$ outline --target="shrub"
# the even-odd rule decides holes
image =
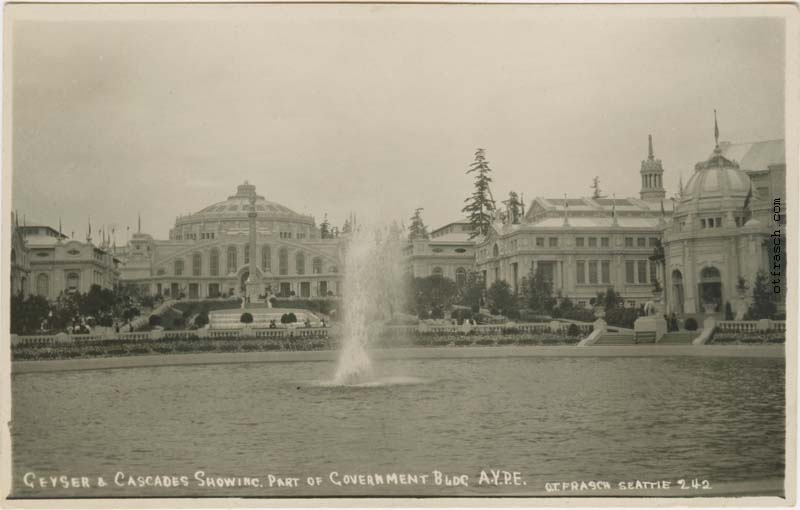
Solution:
[[[245,312],[241,315],[240,320],[240,322],[244,324],[251,324],[253,321],[253,316],[249,312]]]
[[[608,324],[614,326],[628,328],[633,328],[635,320],[640,316],[639,310],[635,308],[613,308],[611,309],[607,309],[605,319]]]
[[[567,335],[571,337],[575,337],[580,336],[581,333],[580,328],[576,325],[577,324],[571,323],[567,329]]]
[[[698,329],[698,325],[697,321],[693,318],[691,317],[686,319],[684,323],[684,328],[688,331],[695,331]]]
[[[726,302],[725,305],[725,320],[729,321],[734,320],[734,315],[732,311],[732,306],[731,308],[730,302]]]
[[[580,307],[570,307],[568,308],[559,308],[558,313],[562,318],[574,320],[582,322],[592,322],[595,320],[594,311]],[[556,313],[552,316],[556,317]]]
[[[151,328],[154,327],[159,326],[162,324],[162,320],[161,316],[153,314],[149,316],[148,321],[149,324]]]

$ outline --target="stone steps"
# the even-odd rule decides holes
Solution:
[[[594,345],[631,345],[635,343],[633,334],[608,333],[601,336]]]
[[[640,344],[651,344],[655,343],[656,339],[656,331],[640,331],[635,333],[634,337],[635,343]]]
[[[658,344],[677,345],[687,345],[692,343],[695,338],[699,335],[699,332],[678,331],[676,332],[671,332],[667,333],[659,340]]]

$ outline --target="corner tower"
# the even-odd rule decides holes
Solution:
[[[655,159],[653,148],[652,135],[648,135],[648,159],[643,161],[642,160],[640,173],[642,180],[640,195],[641,200],[664,200],[666,193],[663,184],[663,167],[660,159]]]

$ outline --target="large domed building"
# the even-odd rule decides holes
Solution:
[[[679,195],[671,225],[664,231],[665,265],[667,277],[667,301],[669,310],[679,313],[722,312],[723,303],[738,303],[744,298],[744,294],[736,289],[740,276],[749,284],[753,283],[756,273],[769,267],[765,240],[769,235],[764,225],[754,214],[754,204],[764,204],[766,197],[760,197],[749,176],[735,160],[725,158],[718,142],[708,160],[697,163],[693,174]]]
[[[300,214],[283,205],[267,200],[256,192],[255,187],[245,181],[234,194],[195,213],[177,218],[167,240],[156,240],[140,230],[132,236],[128,250],[128,255],[121,277],[127,283],[140,285],[144,292],[175,297],[201,298],[225,295],[248,295],[255,298],[273,294],[281,296],[322,297],[340,293],[340,239],[322,239],[313,217]]]

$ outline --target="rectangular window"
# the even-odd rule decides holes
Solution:
[[[585,284],[585,261],[577,261],[576,266],[576,280],[578,284]]]
[[[545,243],[544,242],[544,238],[542,237],[537,237],[536,240],[536,247],[544,247]]]
[[[639,237],[641,238],[637,238],[637,247],[642,248],[642,247],[646,247],[646,238],[645,238]]]
[[[601,282],[605,284],[610,283],[610,261],[605,260],[601,262]]]
[[[584,238],[580,237],[577,237],[575,240],[576,243],[576,247],[580,247],[578,248],[584,247]]]
[[[550,237],[549,240],[549,247],[557,247],[558,245],[558,238],[556,237]]]
[[[638,260],[637,263],[637,275],[639,283],[647,283],[647,260]]]
[[[652,247],[656,247],[659,239],[657,238],[650,238],[649,241],[649,246]]]
[[[706,228],[706,220],[704,219],[700,219],[700,225],[702,229]]]
[[[603,248],[609,247],[610,244],[609,239],[608,237],[602,237],[601,240],[601,247],[605,247]]]
[[[650,273],[650,282],[654,282],[658,279],[657,276],[657,265],[654,261],[649,263]]]
[[[591,247],[596,247],[597,245],[597,238],[593,237],[589,237],[591,238],[588,238],[588,246]]]
[[[716,228],[721,228],[722,226],[722,220],[720,217],[716,217],[718,218],[715,218],[715,224]]]
[[[598,284],[598,266],[597,261],[589,261],[588,265],[589,273],[589,284]]]
[[[632,237],[626,237],[625,240],[625,247],[628,248],[632,248],[634,245],[634,241]]]
[[[626,261],[626,283],[631,284],[635,283],[635,276],[634,261]]]

